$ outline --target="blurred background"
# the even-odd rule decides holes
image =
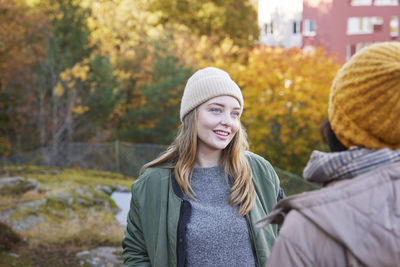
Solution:
[[[241,88],[245,99],[242,121],[247,129],[251,150],[263,156],[272,163],[281,179],[281,184],[288,195],[318,188],[301,179],[302,171],[313,149],[328,151],[320,138],[319,127],[326,120],[330,84],[340,66],[361,48],[376,41],[399,41],[399,0],[201,0],[0,0],[0,258],[0,266],[120,266],[119,247],[123,232],[123,219],[117,222],[116,217],[126,212],[125,197],[141,166],[158,155],[174,139],[179,123],[180,99],[187,79],[197,69],[212,65],[226,70]]]

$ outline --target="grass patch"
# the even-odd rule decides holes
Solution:
[[[40,166],[8,166],[1,168],[6,172],[8,176],[21,176],[33,178],[49,186],[64,184],[70,187],[77,187],[75,186],[84,184],[89,185],[113,185],[117,184],[126,187],[128,190],[135,179],[131,177],[120,174],[105,171],[91,170],[67,168],[46,167]]]
[[[31,244],[37,246],[44,243],[56,246],[76,247],[87,248],[101,246],[120,246],[124,232],[124,228],[114,223],[115,219],[114,215],[111,213],[91,212],[83,218],[76,218],[68,220],[64,220],[56,224],[41,224],[34,230],[26,234],[26,238],[29,238]]]
[[[13,267],[18,267],[22,266],[26,267],[49,266],[77,267],[85,267],[89,265],[81,265],[74,255],[81,250],[75,247],[59,247],[51,245],[42,244],[38,246],[36,245],[24,244],[7,252],[3,251],[0,251],[0,266]]]
[[[6,210],[15,208],[18,204],[21,204],[25,202],[28,202],[40,199],[44,197],[44,193],[40,193],[36,191],[29,191],[21,195],[17,196],[13,195],[0,195],[0,213]]]

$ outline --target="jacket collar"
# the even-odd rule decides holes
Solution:
[[[317,151],[313,152],[308,163],[303,172],[303,177],[307,180],[313,182],[325,184],[336,180],[351,179],[360,175],[366,173],[379,167],[391,163],[400,162],[400,149],[396,150],[392,150],[388,148],[384,148],[376,150],[372,150],[359,147],[351,147],[349,150],[341,152],[333,152],[329,153]]]

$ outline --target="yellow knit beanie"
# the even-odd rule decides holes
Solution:
[[[243,110],[244,100],[240,89],[236,83],[231,79],[228,73],[215,67],[207,67],[197,71],[189,78],[185,87],[181,102],[180,115],[181,122],[187,114],[198,106],[212,98],[224,95],[235,97],[238,101],[242,110]]]
[[[388,147],[394,149],[400,149],[400,42],[385,42],[374,44],[362,49],[347,62],[339,71],[333,82],[331,87],[328,113],[330,122],[333,130],[337,137],[346,147],[355,146],[361,146],[371,149],[376,149],[384,147]]]

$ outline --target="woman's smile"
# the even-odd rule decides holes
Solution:
[[[229,135],[230,133],[226,131],[220,130],[214,130],[214,131],[218,137],[224,140],[226,140],[226,139]]]

